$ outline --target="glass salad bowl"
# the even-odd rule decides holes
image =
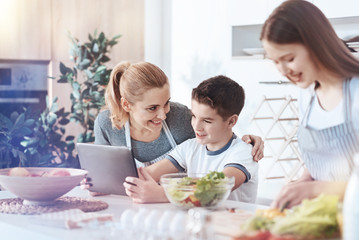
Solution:
[[[185,209],[193,207],[213,207],[217,205],[228,198],[234,185],[235,177],[226,177],[223,172],[211,172],[207,174],[201,174],[197,173],[193,174],[181,173],[166,174],[161,176],[160,181],[161,186],[163,186],[166,195],[170,202],[175,205]]]

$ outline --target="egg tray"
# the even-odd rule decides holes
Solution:
[[[72,209],[79,209],[85,212],[91,212],[100,211],[108,208],[108,204],[103,201],[92,199],[87,199],[76,197],[63,196],[57,199],[53,205],[44,206],[28,205],[23,204],[23,199],[18,198],[4,199],[0,199],[0,213],[13,214],[30,215],[34,215],[38,214],[55,212],[67,210]]]

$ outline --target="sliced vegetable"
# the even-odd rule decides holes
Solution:
[[[338,225],[336,216],[337,214],[337,206],[339,198],[336,196],[326,196],[322,195],[312,200],[303,200],[302,204],[294,208],[293,207],[293,211],[289,212],[285,218],[278,219],[271,230],[272,233],[279,235],[293,235],[305,237],[308,236],[320,237],[325,236],[332,236],[336,232],[338,232]]]
[[[282,216],[277,209],[270,209],[257,212],[257,215],[245,222],[240,228],[246,233],[251,234],[255,231],[263,231],[268,230],[271,232],[275,239],[282,239],[291,238],[291,236],[302,239],[311,239],[329,237],[333,237],[338,233],[337,212],[338,196],[333,196],[321,195],[313,200],[304,200],[301,204],[286,212],[286,216]]]

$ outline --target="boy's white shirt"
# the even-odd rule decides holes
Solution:
[[[199,144],[195,138],[187,140],[179,145],[170,153],[168,158],[172,163],[174,159],[181,167],[185,169],[187,173],[207,173],[210,171],[223,171],[227,164],[238,164],[244,167],[250,173],[250,179],[233,191],[229,197],[230,200],[234,200],[246,202],[255,202],[257,196],[258,178],[258,163],[254,161],[251,154],[252,146],[237,138],[233,138],[232,141],[221,149],[213,152],[207,150],[206,146]]]

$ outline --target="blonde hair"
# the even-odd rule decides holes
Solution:
[[[260,40],[264,39],[279,44],[299,43],[304,45],[310,53],[315,63],[329,71],[341,77],[351,77],[359,75],[359,63],[350,52],[341,39],[339,39],[329,21],[321,11],[314,5],[308,1],[300,0],[289,0],[284,2],[276,8],[263,25]]]
[[[153,64],[146,62],[131,63],[129,62],[121,62],[113,68],[110,76],[109,83],[106,89],[105,96],[106,107],[110,110],[110,117],[112,126],[121,129],[129,118],[129,114],[123,108],[121,102],[121,97],[124,97],[131,105],[142,99],[142,95],[148,90],[154,88],[161,88],[168,83],[168,79],[164,72],[160,68]]]

